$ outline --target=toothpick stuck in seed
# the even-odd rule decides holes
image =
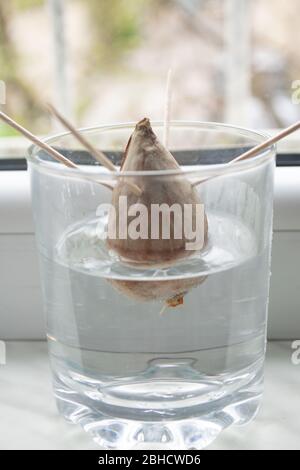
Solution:
[[[296,131],[300,129],[300,120],[294,124],[283,130],[276,135],[268,139],[264,142],[256,146],[227,163],[228,166],[239,161],[247,159],[256,155],[261,151],[265,150],[272,145]],[[192,183],[193,188],[194,187],[215,177],[209,177]]]
[[[70,131],[75,137],[92,155],[95,159],[110,171],[117,171],[116,167],[113,164],[105,155],[104,153],[94,147],[60,112],[51,104],[47,103],[47,107],[51,113],[53,115],[60,121],[62,125]]]
[[[270,146],[284,138],[294,132],[300,129],[300,121],[299,121],[294,124],[283,130],[281,132],[274,136],[268,139],[264,142],[258,145],[239,156],[229,162],[229,164],[235,163],[235,162],[243,160],[256,155],[261,151],[266,149]]]
[[[84,175],[84,172],[74,163],[59,152],[33,134],[28,130],[19,124],[4,113],[0,111],[0,119],[11,127],[18,131],[34,144],[45,151],[57,161],[61,163],[67,167],[76,169],[81,172],[81,176],[88,180],[101,184],[111,190],[114,190],[114,185],[108,182],[98,180],[94,180]]]
[[[164,121],[164,128],[163,143],[166,148],[168,148],[169,139],[170,127],[171,104],[172,90],[172,70],[171,68],[168,70],[167,79],[165,97]]]
[[[19,124],[12,119],[4,113],[0,111],[0,119],[13,128],[19,132],[27,138],[33,143],[44,150],[49,154],[57,161],[61,162],[66,166],[70,168],[74,168],[79,169],[77,165],[50,146],[46,143],[41,140],[36,136]]]
[[[113,172],[117,172],[116,167],[112,163],[105,155],[104,153],[94,147],[63,115],[52,105],[48,104],[47,106],[49,110],[61,123],[65,128],[69,130],[76,139],[90,152],[93,157],[109,170]],[[139,195],[143,192],[137,185],[127,180],[127,184],[135,194]]]

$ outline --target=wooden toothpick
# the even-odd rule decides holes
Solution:
[[[117,171],[116,167],[113,164],[105,155],[104,153],[94,147],[75,127],[56,109],[53,105],[48,103],[47,106],[50,112],[60,121],[62,125],[68,129],[85,148],[91,153],[94,158],[110,171]]]
[[[49,154],[56,160],[62,163],[67,167],[79,169],[79,167],[70,160],[53,148],[33,134],[28,130],[16,122],[4,113],[0,111],[0,119],[11,127],[15,129],[22,134],[32,142],[36,145],[44,150]]]
[[[169,139],[170,125],[171,106],[172,88],[172,71],[171,67],[168,71],[167,78],[165,96],[164,120],[164,126],[163,143],[166,148],[168,148]]]
[[[67,167],[76,169],[80,171],[83,178],[88,180],[94,182],[101,184],[113,191],[114,186],[109,182],[104,181],[96,180],[84,174],[80,167],[78,166],[59,152],[33,134],[28,130],[19,124],[4,113],[0,111],[0,119],[11,127],[15,129],[23,135],[29,140],[37,146],[44,150],[57,161],[58,161]]]
[[[300,128],[300,121],[298,121],[298,122],[283,130],[279,133],[272,137],[268,139],[264,142],[258,145],[239,156],[229,162],[229,164],[231,164],[235,162],[243,160],[256,155],[257,154],[261,151],[266,149],[270,146],[296,131]]]
[[[228,166],[239,161],[247,159],[256,155],[261,151],[266,149],[275,143],[286,137],[299,129],[300,129],[300,120],[294,124],[283,130],[274,136],[268,139],[264,142],[260,144],[245,152],[239,156],[227,163]],[[207,178],[192,183],[193,188],[198,185],[215,177],[214,176]]]
[[[65,128],[69,130],[72,134],[91,154],[98,161],[106,168],[113,172],[117,172],[116,167],[112,163],[104,154],[104,153],[94,147],[65,117],[51,104],[46,104],[49,110],[61,123]],[[132,191],[137,195],[141,195],[142,191],[138,186],[130,181],[126,181],[126,184],[131,187]]]

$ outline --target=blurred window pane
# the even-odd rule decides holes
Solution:
[[[0,108],[34,131],[41,134],[52,132],[54,128],[43,107],[44,101],[53,101],[79,125],[92,125],[105,122],[134,121],[146,115],[153,119],[162,119],[163,114],[165,83],[168,68],[173,67],[173,86],[172,119],[223,121],[248,127],[265,128],[285,127],[300,118],[300,63],[298,59],[299,28],[298,15],[300,0],[250,0],[112,0],[108,2],[96,0],[13,0],[9,2],[0,0]],[[0,123],[0,136],[13,137],[16,133]],[[0,151],[2,159],[5,153],[0,147]]]

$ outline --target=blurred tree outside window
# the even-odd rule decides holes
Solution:
[[[300,78],[300,64],[298,58],[298,40],[299,34],[298,15],[300,0],[237,0],[10,0],[0,0],[0,80],[6,86],[6,101],[0,108],[36,133],[49,133],[54,129],[44,107],[44,102],[53,101],[79,126],[124,121],[134,121],[146,116],[155,119],[162,119],[166,75],[169,68],[173,69],[174,83],[172,119],[219,121],[259,128],[284,127],[300,118],[300,106],[293,101],[292,83]],[[0,123],[0,137],[14,135],[13,131]]]

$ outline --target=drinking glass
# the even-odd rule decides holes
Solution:
[[[171,122],[168,147],[178,164],[178,168],[149,171],[110,171],[104,167],[67,132],[50,138],[46,141],[75,164],[78,168],[69,168],[54,160],[45,151],[33,146],[28,155],[37,243],[39,254],[49,350],[55,395],[59,412],[69,421],[81,425],[99,445],[109,449],[202,449],[213,441],[227,426],[246,424],[256,415],[262,397],[270,269],[275,151],[274,145],[253,157],[229,164],[231,160],[266,139],[264,134],[223,124],[192,122]],[[156,240],[149,251],[149,244],[138,238],[132,252],[120,252],[108,243],[108,228],[113,195],[120,184],[146,192],[156,204],[164,203],[170,194],[182,192],[182,203],[186,202],[187,186],[203,207],[208,230],[201,248],[169,259],[165,255],[171,246]],[[119,169],[127,142],[134,129],[134,123],[83,129],[81,133]],[[159,138],[163,135],[163,123],[155,122],[152,127]]]

